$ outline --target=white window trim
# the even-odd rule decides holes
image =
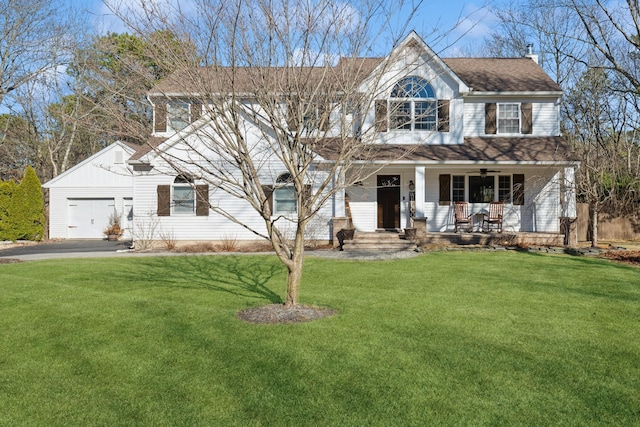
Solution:
[[[196,194],[195,187],[189,184],[179,183],[178,184],[174,183],[171,187],[171,216],[194,216],[196,213]],[[192,208],[191,212],[183,211],[176,211],[176,206],[175,189],[182,189],[189,188],[192,192],[193,197],[192,200]]]
[[[522,118],[521,103],[517,102],[503,102],[501,103],[497,103],[496,120],[496,134],[503,135],[518,135],[522,134]],[[501,109],[505,108],[506,105],[515,105],[516,107],[518,124],[518,128],[517,132],[501,132],[500,128],[501,116],[500,118]],[[514,120],[512,119],[501,119],[504,120]]]
[[[438,102],[436,97],[431,98],[405,97],[396,97],[390,96],[387,100],[387,116],[388,129],[389,131],[412,132],[437,132],[438,126]],[[416,102],[428,102],[432,104],[433,108],[433,129],[416,129]],[[394,117],[398,117],[394,113],[395,109],[393,104],[398,105],[410,102],[409,116],[410,128],[407,129],[396,127]],[[431,89],[431,92],[435,92],[430,84],[427,83]],[[416,76],[409,76],[421,79],[423,77]],[[403,79],[401,79],[395,84],[399,84]],[[424,118],[432,116],[428,115]]]
[[[167,103],[167,131],[178,132],[182,130],[190,125],[191,110],[191,104],[184,100],[172,100]],[[178,105],[183,108],[184,114],[183,121],[186,123],[184,127],[178,129],[174,127],[172,119],[173,115],[172,112],[172,108],[175,110]]]

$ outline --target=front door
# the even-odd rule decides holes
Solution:
[[[385,229],[398,229],[400,226],[400,175],[379,175],[377,178],[377,204],[378,228]]]

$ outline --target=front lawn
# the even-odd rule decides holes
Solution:
[[[58,260],[0,265],[0,426],[111,425],[190,426],[273,426],[546,425],[636,425],[640,419],[640,269],[595,259],[507,252],[441,252],[400,261],[366,262],[307,259],[301,301],[339,310],[335,316],[315,322],[283,325],[258,325],[241,322],[235,315],[242,308],[282,301],[286,273],[274,256],[201,256],[68,260]]]

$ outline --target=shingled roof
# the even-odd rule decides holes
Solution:
[[[530,58],[447,58],[442,60],[474,91],[487,92],[550,92],[559,92],[563,90]]]
[[[286,84],[287,78],[300,80],[305,83],[325,81],[329,85],[341,80],[353,83],[359,83],[375,69],[383,60],[382,58],[342,58],[335,67],[317,67],[299,68],[277,67],[270,68],[242,67],[231,68],[227,67],[202,67],[196,70],[183,70],[173,73],[149,91],[152,96],[200,94],[204,92],[217,93],[228,91],[232,85],[237,93],[252,93],[258,86],[274,88],[277,83],[285,87],[295,87],[291,84]],[[560,92],[561,88],[530,58],[443,58],[443,62],[468,86],[475,92]]]
[[[358,159],[364,161],[388,161],[395,160],[429,162],[473,161],[478,162],[573,162],[577,160],[563,138],[559,136],[552,137],[464,137],[464,144],[448,144],[442,145],[424,144],[416,145],[380,144],[378,149],[366,150],[366,158]],[[315,145],[315,151],[328,160],[334,160],[338,157],[336,149],[339,140],[327,139]]]

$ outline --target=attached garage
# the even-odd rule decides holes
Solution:
[[[103,230],[108,226],[110,217],[116,210],[115,202],[113,198],[110,199],[68,199],[68,225],[67,238],[104,238]]]
[[[133,203],[133,179],[132,172],[126,162],[136,148],[122,142],[116,142],[43,185],[43,187],[49,189],[49,238],[78,239],[101,239],[105,237],[103,232],[109,223],[110,218],[115,212],[120,216],[121,224],[126,230],[124,238],[131,238],[131,215]]]

